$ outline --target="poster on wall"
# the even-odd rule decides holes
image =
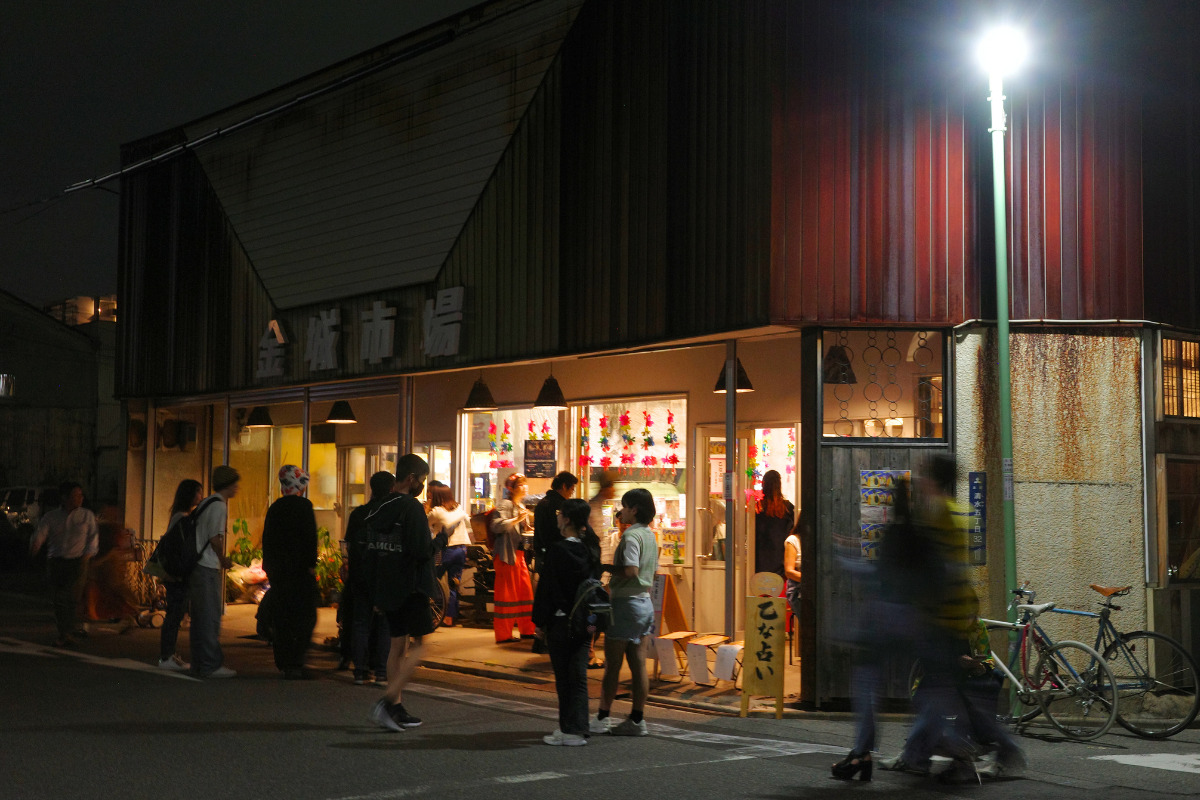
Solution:
[[[555,440],[527,440],[524,444],[524,474],[530,478],[553,478],[557,472],[556,445]]]
[[[878,558],[878,546],[885,526],[894,520],[894,490],[899,481],[910,479],[910,470],[860,470],[860,552],[863,559],[874,560]]]
[[[987,491],[986,472],[968,472],[970,516],[969,525],[969,557],[971,565],[985,565],[987,561],[986,535]]]

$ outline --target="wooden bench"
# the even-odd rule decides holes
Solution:
[[[655,637],[655,680],[659,680],[662,675],[675,678],[682,678],[679,669],[678,655],[686,655],[685,643],[697,634],[693,631],[674,631]],[[660,646],[659,641],[672,643],[670,647]],[[664,671],[664,661],[666,661],[666,668]]]

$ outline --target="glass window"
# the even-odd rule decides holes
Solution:
[[[208,476],[211,466],[208,460],[210,453],[208,443],[211,433],[209,429],[211,416],[210,406],[159,408],[153,415],[156,432],[155,439],[152,518],[149,522],[150,529],[144,533],[160,538],[166,531],[176,490],[183,479],[199,480],[203,486],[208,486]]]
[[[1190,460],[1168,459],[1166,463],[1167,493],[1167,543],[1168,573],[1171,584],[1183,583],[1200,583],[1200,461]]]
[[[823,434],[826,439],[850,438],[863,439],[945,439],[944,374],[944,336],[941,332],[886,329],[827,330],[823,337],[822,389],[823,403]]]
[[[747,467],[748,475],[753,481],[752,487],[747,489],[747,501],[756,500],[762,498],[762,480],[767,471],[775,470],[780,474],[782,493],[785,499],[797,506],[796,483],[797,462],[796,457],[796,426],[785,426],[772,428],[760,428],[753,431],[754,440],[749,449]]]
[[[662,560],[683,563],[687,555],[686,521],[687,517],[687,404],[683,397],[576,406],[576,471],[585,482],[579,495],[589,499],[598,492],[600,479],[606,470],[615,472],[617,493],[603,508],[605,520],[614,529],[612,513],[619,505],[621,495],[632,488],[646,488],[654,496],[658,513],[652,525],[658,531]],[[606,531],[597,531],[602,537]]]
[[[1200,418],[1200,342],[1163,337],[1162,343],[1162,377],[1163,411],[1164,415],[1192,418]]]
[[[465,413],[468,442],[469,490],[471,513],[486,511],[500,498],[503,481],[514,472],[540,475],[548,470],[547,480],[556,473],[565,456],[559,434],[559,413],[534,409],[505,409],[491,412]],[[529,448],[530,455],[544,455],[549,448],[554,451],[553,465],[526,461],[527,444],[531,442],[550,443],[550,447],[536,444]],[[439,479],[451,484],[448,460],[445,477]]]

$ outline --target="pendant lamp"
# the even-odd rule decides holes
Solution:
[[[475,382],[463,407],[463,411],[476,412],[495,411],[498,407],[481,375]]]
[[[546,410],[566,410],[567,404],[564,395],[557,381],[551,373],[544,382],[534,404],[534,408]]]
[[[747,393],[755,391],[753,386],[750,381],[747,373],[739,357],[736,361],[735,393]],[[714,393],[722,394],[726,393],[725,371],[724,367],[722,367],[713,390]]]
[[[857,380],[851,365],[851,360],[848,348],[840,344],[830,346],[825,356],[823,366],[822,374],[823,384],[856,384]]]
[[[269,409],[264,406],[259,406],[252,409],[246,421],[245,427],[250,428],[254,428],[273,427],[273,422],[269,413]]]
[[[340,400],[335,402],[325,420],[326,423],[335,424],[350,424],[357,423],[356,417],[348,401]]]

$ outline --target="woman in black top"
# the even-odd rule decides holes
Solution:
[[[588,525],[591,508],[583,499],[569,499],[557,512],[557,521],[563,538],[548,548],[545,569],[538,584],[533,607],[533,620],[537,627],[537,635],[546,639],[554,671],[559,704],[559,728],[542,739],[547,745],[578,746],[587,744],[588,722],[588,698],[587,669],[589,636],[585,635],[572,637],[569,631],[569,622],[577,591],[582,582],[599,574],[599,547],[590,547],[585,543],[595,538]]]

